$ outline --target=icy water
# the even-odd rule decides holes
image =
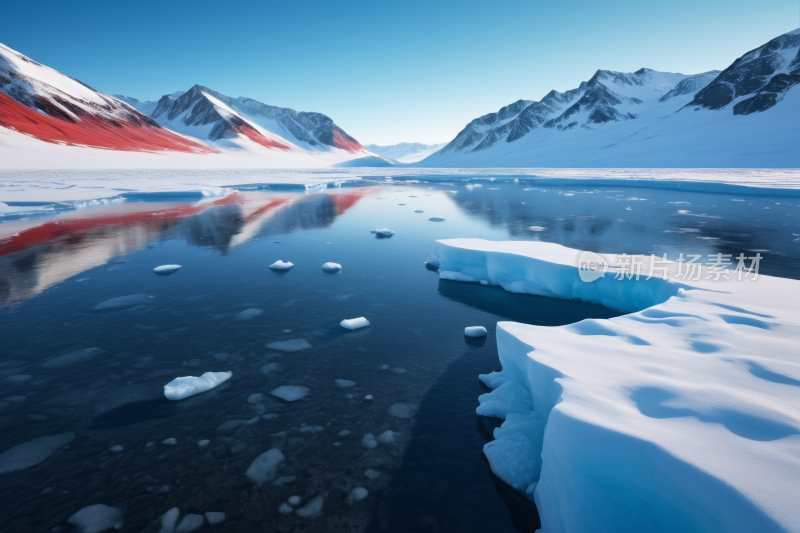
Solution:
[[[537,239],[600,252],[762,255],[761,273],[797,279],[800,274],[800,237],[798,200],[619,188],[528,187],[522,182],[484,182],[393,184],[317,192],[250,191],[207,202],[134,202],[68,212],[51,219],[13,220],[0,224],[0,492],[1,531],[73,531],[67,519],[84,506],[102,504],[122,509],[123,531],[161,531],[161,515],[177,506],[181,517],[224,511],[226,521],[213,526],[198,518],[199,531],[532,531],[537,525],[536,507],[491,475],[481,451],[493,424],[473,413],[483,389],[476,375],[499,369],[493,326],[501,319],[551,326],[619,314],[601,306],[507,293],[498,288],[439,280],[423,263],[435,238],[478,237],[494,240]],[[176,402],[164,399],[162,386],[176,377],[208,372],[232,371],[232,378],[212,391]],[[255,458],[274,448],[285,458],[259,486],[244,474]],[[289,402],[270,393],[286,385],[307,388],[306,396]],[[343,318],[368,317],[372,327],[350,332],[337,326]],[[484,343],[463,337],[463,327],[483,324],[490,332]],[[157,276],[152,269],[165,263],[184,266],[172,276]],[[273,272],[266,267],[279,259],[296,264],[289,272]],[[324,273],[320,265],[331,260],[344,266],[337,274]],[[379,238],[369,230],[386,227],[396,231],[392,238]],[[97,305],[125,295],[133,297],[100,309]]]

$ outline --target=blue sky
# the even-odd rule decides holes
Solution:
[[[200,83],[229,96],[246,96],[274,105],[325,113],[362,143],[391,144],[404,141],[443,142],[451,140],[470,120],[520,99],[541,99],[550,89],[567,90],[590,78],[598,68],[630,72],[642,67],[689,74],[727,67],[737,57],[800,24],[799,0],[585,1],[372,1],[308,2],[287,0],[280,2],[205,1],[69,2],[40,0],[35,3],[6,2],[0,42],[104,92],[151,100]]]

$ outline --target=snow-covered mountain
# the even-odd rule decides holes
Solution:
[[[129,105],[109,95],[97,91],[79,81],[41,64],[0,43],[0,127],[49,143],[76,146],[84,146],[125,151],[211,153],[216,151],[193,139],[172,132]]]
[[[162,97],[150,116],[161,124],[182,133],[213,142],[223,148],[249,148],[254,143],[272,150],[340,153],[343,160],[371,155],[364,147],[340,128],[328,117],[320,113],[304,112],[267,105],[252,99],[243,97],[231,98],[201,85],[195,85],[188,91],[177,97],[166,95]]]
[[[155,110],[158,104],[158,101],[141,101],[135,98],[117,94],[113,94],[114,97],[128,104],[144,114],[149,115]],[[174,98],[178,98],[187,91],[177,91],[167,96]]]
[[[470,167],[565,167],[602,166],[617,167],[800,166],[800,129],[796,126],[800,113],[800,90],[789,91],[800,81],[800,29],[778,37],[741,57],[723,72],[713,71],[694,75],[660,72],[643,68],[631,74],[601,70],[577,88],[563,93],[552,91],[539,101],[522,100],[472,121],[444,148],[417,164],[421,166]]]
[[[415,142],[405,142],[397,144],[382,146],[374,144],[365,145],[367,149],[376,154],[402,163],[411,163],[419,161],[427,157],[446,145],[446,143],[434,144],[427,144]]]

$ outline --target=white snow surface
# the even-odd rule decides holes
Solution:
[[[191,376],[178,377],[164,386],[164,394],[167,399],[172,400],[179,400],[213,389],[231,378],[233,372],[206,372],[199,377]]]
[[[345,319],[340,322],[340,326],[346,329],[350,330],[354,330],[370,326],[370,322],[364,317],[359,317],[357,318],[349,319]]]
[[[101,533],[110,529],[120,530],[124,524],[122,517],[122,512],[119,508],[107,506],[103,504],[96,504],[84,507],[72,515],[67,521],[70,524],[76,526],[75,533]]]
[[[579,251],[543,242],[492,242],[479,239],[437,240],[434,250],[442,269],[485,280],[511,291],[598,303],[631,313],[607,320],[590,319],[562,327],[542,327],[502,321],[497,324],[497,344],[503,371],[479,376],[494,391],[479,398],[478,413],[506,420],[483,449],[495,474],[536,501],[544,533],[588,531],[639,531],[642,524],[657,525],[659,531],[800,531],[800,506],[796,505],[797,481],[800,477],[800,365],[795,344],[800,332],[800,281],[747,274],[743,280],[713,281],[704,267],[699,281],[675,280],[676,263],[666,273],[654,270],[651,280],[616,280],[617,256],[608,256],[611,266],[607,275],[587,284],[579,279],[576,261]],[[642,272],[650,273],[647,258]]]
[[[53,454],[58,449],[70,443],[75,437],[75,433],[69,432],[56,435],[39,437],[27,442],[20,444],[0,453],[0,474],[15,472],[40,464]]]
[[[285,262],[281,260],[279,260],[274,263],[270,265],[269,266],[270,269],[277,270],[287,270],[291,269],[294,265],[293,263],[289,262]]]

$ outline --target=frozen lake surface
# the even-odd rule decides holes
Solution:
[[[491,240],[542,240],[580,249],[635,254],[762,254],[761,273],[782,277],[800,278],[800,201],[790,197],[745,196],[620,187],[551,187],[510,180],[472,182],[393,183],[368,187],[318,188],[307,193],[276,190],[238,192],[197,203],[175,197],[168,203],[131,200],[113,205],[66,211],[54,218],[7,218],[0,226],[0,325],[3,341],[0,353],[0,506],[7,531],[73,531],[69,519],[90,505],[120,509],[123,531],[160,531],[162,519],[225,531],[497,531],[530,530],[538,518],[531,503],[491,474],[480,450],[496,421],[475,416],[478,396],[488,391],[476,377],[499,369],[494,323],[504,319],[551,327],[619,313],[597,305],[508,293],[497,287],[442,280],[424,265],[435,239],[475,237]],[[164,398],[164,386],[177,377],[232,371],[232,378],[210,390],[175,402]],[[365,317],[371,326],[351,331],[338,324],[354,317]],[[488,337],[464,337],[468,326],[486,326]],[[155,266],[182,265],[173,275],[156,275]],[[292,270],[269,270],[277,260],[294,263]],[[117,512],[97,506],[111,522],[117,524]],[[320,268],[330,261],[343,267],[334,273]],[[372,233],[377,227],[394,231],[389,237]]]

